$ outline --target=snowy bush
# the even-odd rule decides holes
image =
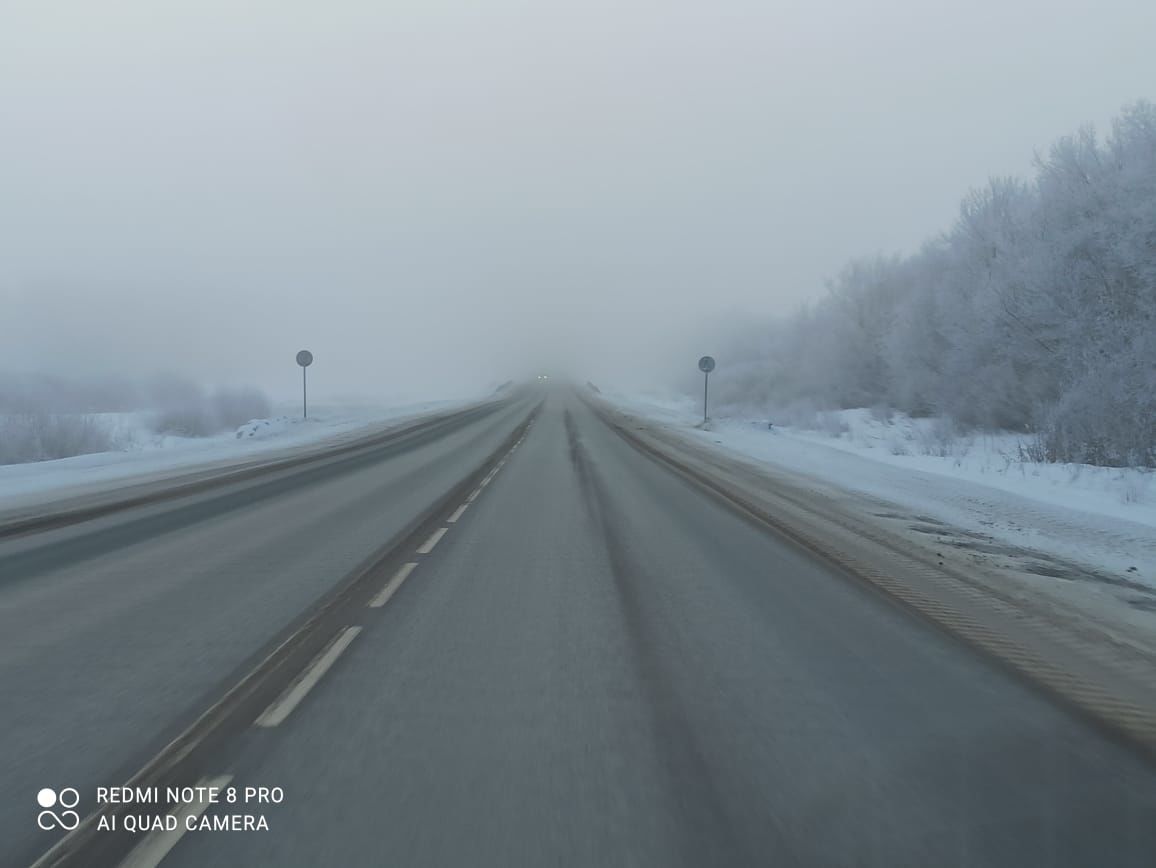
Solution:
[[[231,429],[251,420],[270,415],[271,404],[259,390],[240,388],[219,390],[210,396],[200,394],[184,395],[180,403],[176,403],[159,413],[154,420],[153,427],[157,433],[191,437],[203,437]]]
[[[162,411],[155,417],[152,426],[154,431],[159,434],[186,437],[205,437],[224,430],[207,403],[202,401],[195,404],[190,404]]]
[[[211,399],[214,409],[225,428],[234,428],[243,423],[252,419],[266,417],[271,414],[271,403],[259,389],[242,387],[218,390]]]
[[[270,416],[270,402],[259,390],[244,387],[224,388],[209,393],[190,379],[174,375],[158,376],[143,382],[120,377],[87,377],[73,378],[43,374],[18,374],[9,372],[0,377],[0,463],[36,461],[127,448],[133,439],[110,425],[96,413],[144,412],[151,417],[151,428],[157,433],[195,437],[206,436],[233,429],[251,419]]]
[[[831,437],[838,438],[850,433],[850,426],[847,421],[842,418],[840,414],[832,412],[822,412],[817,415],[817,421],[816,428]]]
[[[125,439],[98,418],[90,415],[72,415],[32,412],[0,416],[0,464],[10,464],[49,460],[120,449],[127,445]]]
[[[1066,392],[1048,414],[1041,436],[1047,460],[1114,466],[1141,466],[1156,467],[1156,388],[1153,361],[1156,357],[1156,348],[1144,346],[1156,342],[1150,334],[1136,343],[1144,349],[1135,350],[1092,369]]]
[[[918,441],[921,454],[936,457],[951,457],[960,446],[959,441],[959,433],[952,419],[945,417],[940,417],[933,420],[928,424],[917,429],[916,437]]]

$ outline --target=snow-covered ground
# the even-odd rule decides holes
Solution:
[[[310,418],[304,420],[288,406],[276,408],[278,413],[268,419],[253,420],[232,431],[206,437],[186,437],[156,434],[150,429],[148,413],[101,414],[101,421],[115,431],[123,449],[40,462],[0,465],[0,512],[23,508],[34,504],[156,479],[206,467],[218,467],[270,456],[273,452],[337,442],[366,434],[370,429],[384,427],[468,403],[462,400],[414,403],[395,406],[351,405],[310,406]]]
[[[608,394],[608,398],[625,410],[671,426],[727,450],[903,506],[912,511],[1004,544],[1042,552],[1112,574],[1123,582],[1156,588],[1156,474],[1148,470],[1043,463],[1023,460],[1031,439],[1016,434],[956,435],[942,421],[913,419],[854,410],[817,414],[807,428],[786,426],[751,415],[713,415],[709,431],[694,427],[701,422],[701,404],[691,399]]]

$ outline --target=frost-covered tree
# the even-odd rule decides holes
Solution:
[[[957,223],[910,258],[882,257],[852,262],[830,284],[826,298],[769,328],[766,342],[750,342],[730,355],[734,364],[717,375],[724,397],[777,409],[793,404],[834,407],[888,405],[916,415],[944,413],[964,425],[1037,431],[1051,459],[1156,466],[1156,107],[1144,101],[1125,108],[1102,143],[1089,127],[1062,139],[1037,161],[1033,180],[997,179],[963,199]]]

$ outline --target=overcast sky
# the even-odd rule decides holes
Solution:
[[[710,349],[687,339],[697,318],[789,312],[853,256],[911,249],[952,222],[961,195],[993,174],[1028,173],[1033,152],[1088,121],[1102,129],[1125,102],[1156,97],[1156,4],[1148,0],[831,1],[631,0],[309,0],[0,0],[0,371],[117,372],[183,371],[210,383],[254,382],[285,395],[297,385],[294,352],[312,348],[320,393],[441,394],[544,369],[625,382],[652,376]]]

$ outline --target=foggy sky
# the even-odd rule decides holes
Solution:
[[[449,394],[541,370],[628,384],[654,379],[712,349],[692,339],[696,322],[785,312],[823,292],[823,283],[852,256],[911,250],[953,221],[961,195],[991,175],[1028,173],[1033,152],[1088,121],[1100,128],[1128,101],[1156,97],[1156,5],[1149,0],[1012,0],[843,2],[406,0],[387,2],[0,0],[0,370],[106,373],[186,372],[208,383],[255,382],[282,396],[297,387],[293,353],[305,346],[315,353],[314,394]]]

